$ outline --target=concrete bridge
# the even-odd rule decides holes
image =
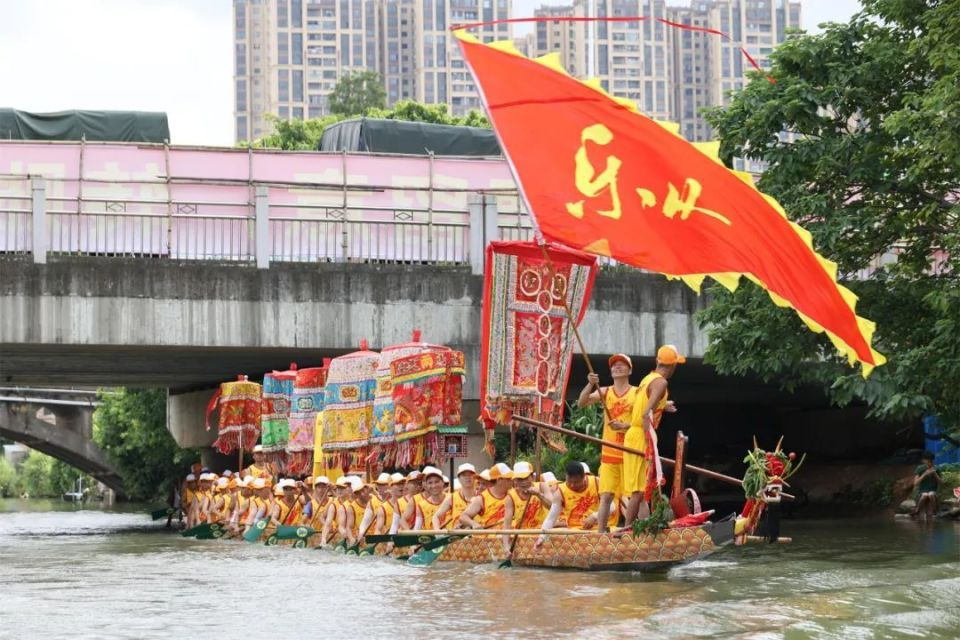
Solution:
[[[464,414],[468,421],[477,414],[483,249],[489,241],[528,239],[533,233],[503,159],[423,158],[132,145],[51,144],[2,141],[0,155],[0,384],[152,386],[168,388],[168,426],[181,446],[205,446],[213,437],[202,428],[203,410],[214,386],[243,372],[253,377],[295,362],[305,367],[356,349],[363,338],[374,348],[407,341],[413,328],[421,328],[424,339],[464,350],[468,364]],[[682,427],[706,447],[731,446],[737,460],[752,433],[774,440],[782,431],[806,450],[855,451],[857,438],[838,446],[836,425],[847,421],[865,430],[876,425],[830,408],[816,389],[784,394],[773,384],[720,376],[701,361],[708,341],[693,317],[705,303],[680,283],[607,263],[596,280],[592,303],[582,327],[585,344],[599,370],[610,353],[625,352],[633,356],[637,375],[651,367],[657,344],[674,343],[691,358],[670,388],[683,405]],[[575,358],[570,393],[587,377],[583,364]],[[730,438],[729,427],[744,432]]]
[[[35,389],[15,387],[0,387],[0,436],[23,444],[31,448],[64,461],[101,482],[120,495],[124,493],[121,479],[108,460],[105,454],[92,440],[92,415],[96,405],[93,392],[66,390]]]

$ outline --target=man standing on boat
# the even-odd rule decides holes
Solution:
[[[632,360],[625,354],[614,354],[608,361],[613,382],[610,387],[599,387],[599,374],[593,373],[588,374],[588,384],[581,392],[577,402],[579,407],[585,407],[602,401],[604,411],[603,440],[623,444],[630,425],[631,416],[637,395],[637,388],[629,383],[629,377],[632,371]],[[598,529],[602,534],[608,530],[608,524],[615,527],[619,512],[619,500],[624,491],[623,472],[623,452],[608,446],[602,446],[599,479],[600,503],[598,513]]]
[[[655,369],[644,377],[639,386],[629,429],[624,440],[625,446],[643,452],[643,456],[628,453],[624,453],[624,490],[630,496],[626,516],[626,526],[630,526],[640,511],[641,504],[649,501],[654,490],[659,491],[659,483],[662,476],[657,448],[656,430],[664,412],[676,412],[676,407],[668,398],[668,382],[679,364],[687,362],[674,345],[664,345],[658,349]]]

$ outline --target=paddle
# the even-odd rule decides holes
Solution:
[[[498,568],[508,568],[512,567],[512,558],[516,544],[519,538],[519,534],[515,534],[511,542],[507,558],[498,565]],[[523,508],[520,513],[520,525],[522,521],[526,514],[526,510],[534,494],[531,494],[524,503]]]
[[[175,514],[176,510],[170,507],[151,511],[151,517],[153,521],[159,520],[165,517]]]
[[[435,539],[437,535],[409,534],[375,534],[366,536],[367,543],[375,544],[385,542],[394,542],[395,547],[399,548],[423,544]]]
[[[306,539],[306,538],[319,532],[309,527],[303,526],[299,526],[279,525],[275,535],[278,540]]]
[[[250,543],[254,543],[257,542],[266,528],[268,519],[266,518],[262,518],[254,523],[242,536],[244,540]]]

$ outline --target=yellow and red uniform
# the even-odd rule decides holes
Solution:
[[[581,492],[573,491],[565,482],[559,485],[562,501],[562,520],[569,528],[582,528],[585,520],[596,511],[599,505],[599,483],[597,478],[593,476],[586,476],[587,487]]]
[[[625,441],[626,431],[616,431],[610,425],[610,421],[617,421],[629,424],[632,418],[632,412],[637,396],[637,387],[631,385],[623,394],[618,395],[613,387],[606,388],[602,397],[602,401],[605,408],[604,417],[603,440],[623,445]],[[611,493],[618,497],[623,493],[623,452],[608,446],[603,446],[601,453],[601,462],[599,470],[600,486],[600,493]]]
[[[524,500],[516,489],[511,489],[510,492],[514,506],[514,513],[511,527],[518,529],[522,529],[539,528],[545,520],[549,512],[549,508],[545,506],[540,497],[536,495],[530,495],[528,500]]]
[[[644,456],[625,454],[623,466],[624,474],[624,490],[627,495],[637,492],[643,492],[647,491],[650,458],[653,452],[648,450],[648,444],[652,444],[651,438],[644,427],[644,416],[650,411],[649,402],[649,388],[651,383],[664,376],[654,371],[643,378],[638,388],[638,397],[633,410],[630,429],[626,433],[625,446],[644,452]],[[666,391],[653,409],[653,428],[657,430],[668,399],[668,392]]]
[[[417,494],[414,499],[416,513],[420,515],[423,529],[432,529],[432,525],[433,517],[443,502],[434,503],[422,494]]]
[[[506,500],[512,500],[509,490],[502,498],[498,498],[491,493],[490,489],[485,489],[479,496],[482,503],[481,511],[473,518],[485,528],[496,526],[503,523],[505,515],[505,510]]]

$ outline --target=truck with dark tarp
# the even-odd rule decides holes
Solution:
[[[360,152],[417,155],[456,156],[471,156],[494,157],[503,155],[493,130],[475,127],[361,117],[338,122],[325,128],[318,144],[318,150],[326,152]]]
[[[0,139],[13,140],[44,140],[106,142],[137,142],[160,143],[169,141],[170,135],[166,112],[73,110],[48,113],[34,113],[8,108],[0,108]]]

